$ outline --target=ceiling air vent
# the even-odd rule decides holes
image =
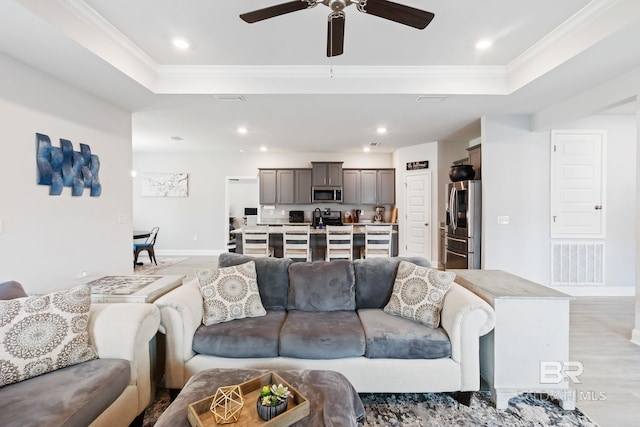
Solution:
[[[244,102],[245,98],[241,95],[213,95],[216,100],[222,102]]]
[[[443,95],[421,95],[416,98],[416,102],[421,103],[436,103],[441,102],[447,98],[447,96]]]

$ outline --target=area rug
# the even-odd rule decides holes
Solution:
[[[143,262],[143,265],[136,265],[134,269],[134,275],[144,275],[153,274],[160,270],[188,259],[190,257],[156,257],[157,265],[145,257],[140,257],[139,260]]]
[[[543,395],[523,394],[511,400],[509,407],[504,410],[497,410],[488,392],[474,392],[469,406],[461,404],[446,393],[406,394],[360,394],[367,416],[358,425],[363,426],[416,427],[482,426],[489,427],[505,426],[512,427],[538,427],[555,426],[570,427],[574,426],[589,427],[599,427],[578,410],[571,411],[563,410],[556,401],[547,398]],[[151,427],[169,404],[169,394],[167,389],[158,389],[154,403],[146,410],[143,427]]]

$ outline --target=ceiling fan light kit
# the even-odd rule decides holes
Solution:
[[[344,35],[346,15],[343,9],[355,3],[359,12],[375,16],[419,29],[424,29],[435,18],[433,13],[385,0],[296,0],[245,13],[239,16],[247,23],[253,23],[290,13],[315,7],[319,4],[323,4],[331,9],[328,19],[327,44],[327,57],[340,56],[344,50]]]

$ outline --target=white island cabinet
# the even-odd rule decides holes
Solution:
[[[506,409],[510,398],[526,392],[545,393],[561,402],[563,409],[575,410],[575,391],[569,387],[570,379],[579,377],[581,364],[569,360],[569,348],[570,296],[547,287],[500,270],[455,270],[446,270],[456,273],[456,282],[470,290],[492,305],[495,311],[496,325],[492,332],[480,338],[480,373],[488,384],[498,409]]]

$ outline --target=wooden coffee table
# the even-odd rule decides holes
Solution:
[[[308,416],[290,425],[298,427],[306,426],[311,427],[321,426],[348,427],[356,427],[365,414],[363,405],[357,393],[349,381],[341,374],[337,372],[324,370],[275,370],[275,372],[303,394],[308,399],[310,406],[310,412]],[[199,372],[190,379],[180,393],[159,418],[154,427],[191,427],[187,417],[188,405],[214,394],[219,387],[239,384],[269,372],[269,369],[211,369]],[[245,406],[241,411],[256,411],[255,402],[245,402]]]

